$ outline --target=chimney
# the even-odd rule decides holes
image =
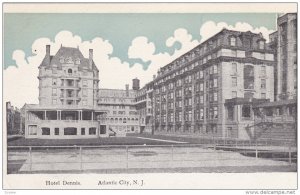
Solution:
[[[50,65],[50,45],[46,45],[46,54],[45,58],[47,65]]]
[[[126,89],[126,97],[129,97],[129,84],[127,84],[125,85]]]
[[[140,88],[140,80],[136,78],[132,80],[132,89],[135,90],[139,90]]]
[[[93,59],[93,49],[89,49],[89,68],[92,69]]]

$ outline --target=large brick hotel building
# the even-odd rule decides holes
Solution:
[[[154,82],[154,125],[155,131],[194,133],[225,137],[231,137],[248,138],[247,132],[244,127],[248,125],[253,125],[253,119],[254,115],[251,107],[253,102],[273,101],[274,79],[273,73],[274,61],[274,56],[273,51],[268,48],[265,40],[261,34],[257,34],[250,32],[240,32],[223,29],[223,30],[187,53],[162,68],[158,71],[158,75]]]
[[[259,136],[266,137],[271,134],[263,136],[261,135],[268,130],[273,129],[273,121],[270,129],[265,127],[266,118],[280,120],[282,124],[288,121],[288,125],[278,126],[276,131],[281,132],[279,136],[288,134],[282,129],[290,129],[289,135],[294,136],[297,127],[293,126],[296,111],[295,106],[297,101],[291,100],[287,101],[280,99],[280,95],[283,78],[289,78],[293,84],[293,88],[296,92],[295,78],[295,71],[286,71],[289,76],[283,77],[278,71],[283,67],[280,46],[283,37],[276,32],[270,35],[271,42],[267,43],[261,34],[223,29],[218,33],[170,63],[159,69],[156,77],[140,89],[138,79],[133,79],[132,90],[127,84],[125,90],[107,89],[98,89],[99,83],[98,70],[93,61],[93,50],[89,51],[89,58],[84,58],[78,48],[61,47],[54,56],[50,56],[50,46],[47,46],[46,56],[39,67],[39,105],[26,105],[26,112],[25,138],[87,138],[113,135],[118,136],[124,136],[129,132],[151,132],[157,134],[191,134],[197,136],[202,136],[245,139],[252,139]],[[297,63],[293,61],[293,65],[289,66],[289,70],[296,69]],[[278,18],[281,23],[277,23],[282,26],[282,19]],[[294,51],[292,60],[297,55]],[[289,92],[293,97],[295,97],[295,93]],[[264,111],[267,117],[261,116]],[[290,33],[295,40],[294,33]],[[273,102],[277,97],[277,102]]]

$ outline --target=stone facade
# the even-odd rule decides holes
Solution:
[[[277,56],[276,73],[275,77],[276,77],[276,85],[275,95],[277,100],[284,99],[291,99],[296,98],[297,92],[297,13],[289,13],[278,17],[277,22],[277,31],[275,35],[271,33],[270,37],[275,37],[271,42],[276,50]]]

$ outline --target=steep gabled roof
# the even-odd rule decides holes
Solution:
[[[85,58],[84,57],[78,48],[66,47],[61,47],[58,51],[54,56],[50,56],[50,63],[48,63],[47,54],[44,58],[40,66],[44,66],[50,68],[54,65],[57,65],[57,68],[60,69],[62,68],[62,64],[65,64],[60,62],[60,58],[62,57],[65,59],[69,57],[71,57],[73,61],[77,59],[81,59],[80,60],[79,70],[82,70],[83,67],[87,67],[88,70],[89,68],[89,59]],[[92,67],[93,71],[95,68],[98,72],[98,68],[95,65],[94,61],[92,61]]]

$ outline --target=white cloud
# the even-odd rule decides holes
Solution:
[[[152,76],[157,73],[158,69],[174,60],[199,44],[198,40],[193,39],[192,35],[184,28],[180,28],[175,30],[173,35],[168,38],[165,43],[167,47],[173,47],[175,43],[179,43],[182,47],[176,50],[171,56],[168,52],[154,54],[156,50],[155,44],[146,37],[136,37],[128,49],[128,57],[132,59],[140,59],[145,62],[150,61],[149,68],[145,71],[141,63],[130,64],[127,62],[123,62],[117,57],[110,57],[113,52],[113,47],[109,41],[105,40],[100,37],[96,37],[90,41],[82,41],[81,37],[68,31],[60,31],[52,42],[49,38],[40,38],[34,41],[32,45],[32,56],[26,57],[23,50],[14,50],[12,57],[15,61],[17,66],[10,66],[4,70],[3,87],[4,85],[4,101],[11,101],[14,106],[21,107],[25,103],[38,103],[38,67],[42,61],[46,53],[45,48],[47,44],[51,44],[51,55],[55,55],[61,45],[71,47],[78,47],[87,59],[89,49],[94,49],[94,60],[99,70],[100,84],[100,88],[113,88],[124,89],[127,83],[131,85],[133,78],[138,77],[141,81],[141,86],[152,80]],[[249,30],[256,33],[261,32],[268,41],[268,33],[274,32],[264,27],[254,28],[250,24],[238,22],[233,27],[225,23],[215,23],[210,21],[203,24],[200,29],[201,41],[202,41],[212,36],[224,28],[227,28],[232,30],[247,31]]]
[[[141,64],[136,63],[131,68],[129,62],[122,62],[118,57],[109,57],[113,52],[113,47],[109,41],[101,38],[97,37],[90,41],[84,41],[83,43],[78,35],[74,35],[68,31],[61,31],[56,36],[54,42],[47,38],[40,38],[34,41],[32,45],[32,55],[26,58],[24,51],[20,50],[15,50],[12,57],[15,61],[17,66],[10,66],[4,70],[4,101],[11,101],[13,106],[22,107],[26,103],[38,103],[38,67],[42,61],[46,53],[45,48],[48,43],[51,47],[50,51],[51,55],[55,55],[61,45],[71,47],[78,47],[84,56],[87,58],[89,49],[93,49],[94,55],[94,60],[99,70],[100,84],[100,88],[114,88],[125,89],[125,84],[131,84],[133,78],[137,77],[141,79],[141,86],[152,79],[151,69],[144,71]],[[154,68],[152,68],[152,72],[154,72]]]
[[[132,59],[136,59],[139,58],[146,62],[150,60],[152,60],[154,52],[155,52],[155,46],[153,42],[148,42],[148,38],[143,36],[139,37],[136,37],[132,42],[128,50],[128,57]]]
[[[183,28],[178,28],[180,29],[175,30],[173,35],[167,39],[165,43],[167,47],[173,47],[176,42],[177,42],[181,45],[180,49],[176,49],[174,53],[171,56],[168,52],[154,54],[156,49],[155,44],[149,41],[147,37],[136,37],[132,42],[128,50],[128,57],[132,59],[140,59],[145,62],[150,61],[150,65],[146,71],[140,72],[140,77],[142,85],[152,80],[153,75],[156,74],[158,69],[174,60],[181,55],[187,52],[194,47],[199,44],[199,40],[193,40],[192,36],[187,30]],[[138,65],[139,64],[135,64],[134,67]]]
[[[203,24],[200,29],[200,34],[202,38],[201,41],[202,42],[206,40],[222,30],[224,28],[226,28],[230,30],[242,31],[243,32],[250,31],[254,33],[262,33],[263,37],[267,40],[267,43],[269,40],[269,34],[270,34],[275,31],[273,30],[267,29],[266,27],[262,27],[256,28],[252,27],[250,24],[242,22],[237,22],[234,26],[230,25],[226,24],[228,23],[222,22],[216,23],[212,21],[208,21]]]

